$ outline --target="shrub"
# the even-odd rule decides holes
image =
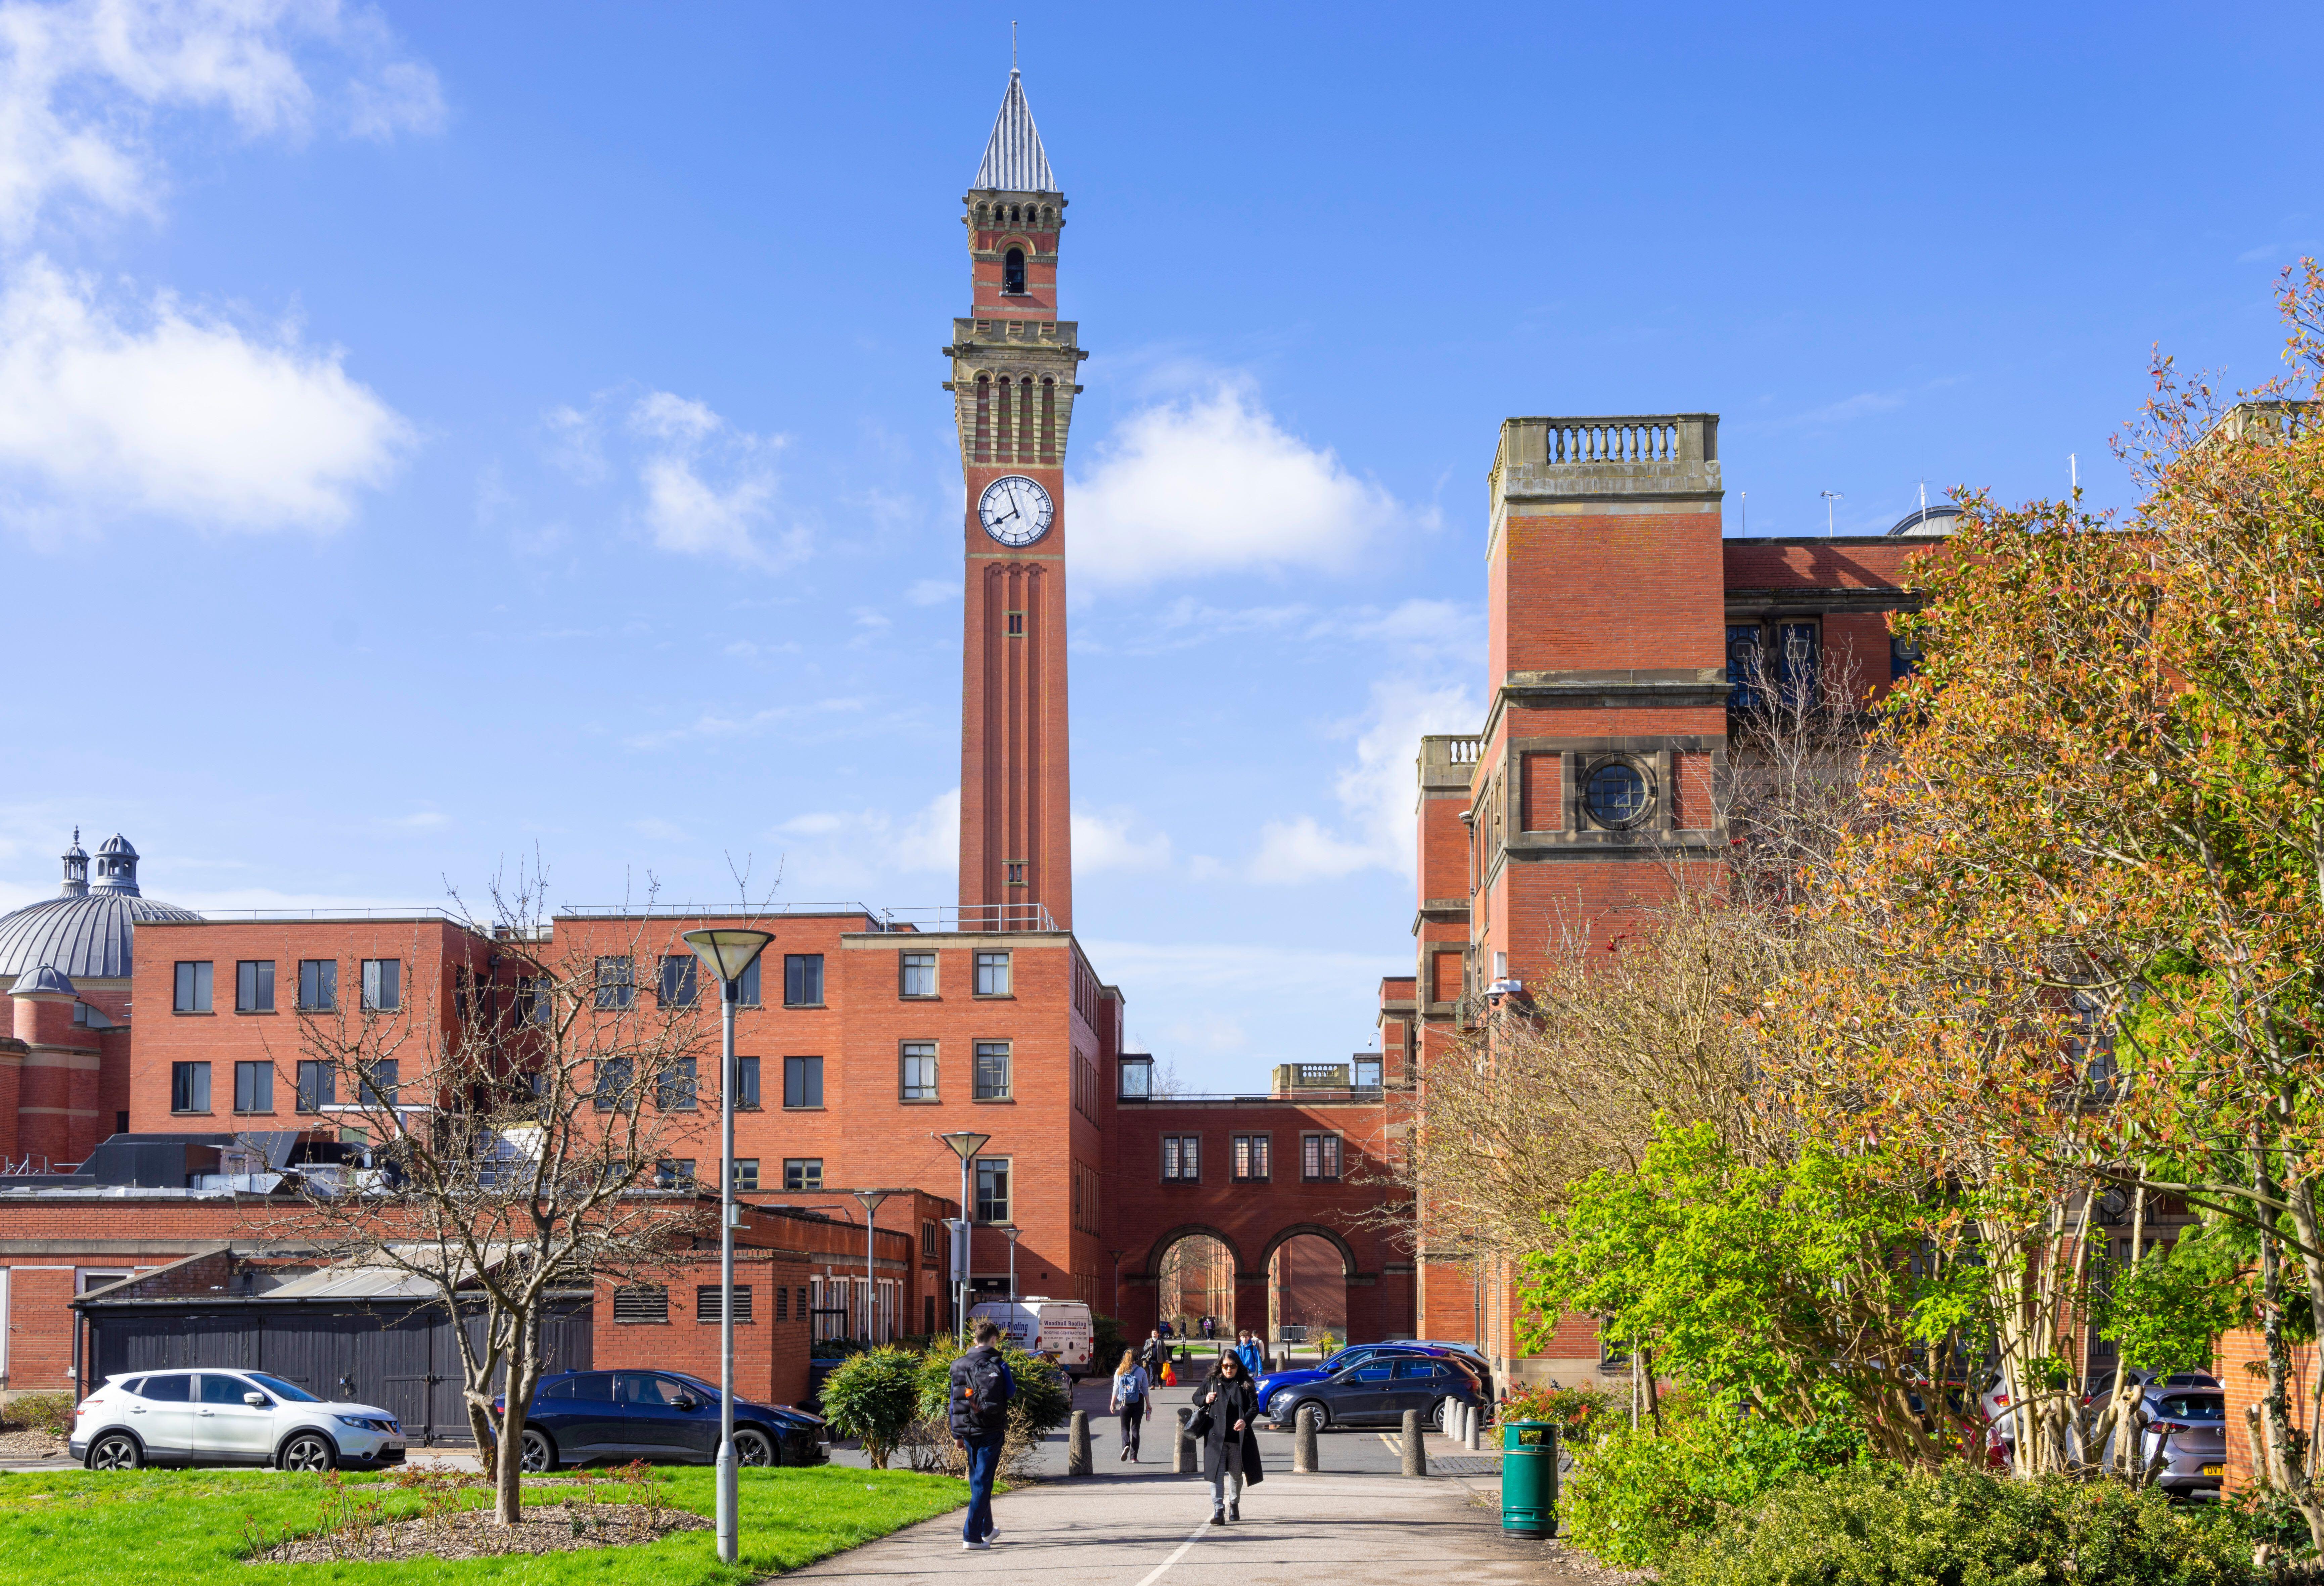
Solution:
[[[1495,1412],[1499,1422],[1526,1421],[1545,1422],[1558,1426],[1563,1445],[1575,1448],[1588,1444],[1602,1425],[1609,1425],[1627,1413],[1625,1397],[1602,1388],[1549,1387],[1524,1387],[1510,1392]]]
[[[1066,1423],[1073,1408],[1070,1383],[1064,1369],[1004,1343],[1001,1351],[1016,1384],[1000,1467],[1004,1474],[1021,1477],[1046,1435]],[[910,1436],[915,1444],[928,1447],[937,1468],[958,1473],[964,1472],[965,1462],[947,1427],[950,1367],[963,1351],[946,1344],[922,1356],[919,1372],[919,1426]],[[914,1466],[918,1469],[920,1454],[915,1449]]]
[[[1681,1394],[1664,1397],[1665,1432],[1647,1422],[1635,1430],[1610,1416],[1600,1415],[1564,1487],[1565,1508],[1574,1543],[1609,1563],[1632,1569],[1661,1567],[1684,1540],[1702,1532],[1788,1479],[1849,1465],[1862,1458],[1861,1437],[1849,1426],[1790,1427],[1760,1416],[1743,1416],[1724,1406],[1695,1407]]]
[[[886,1470],[890,1455],[920,1414],[920,1359],[899,1349],[880,1348],[851,1356],[825,1380],[821,1396],[825,1418],[838,1434],[860,1439],[874,1469]]]
[[[1093,1311],[1093,1341],[1090,1370],[1094,1375],[1111,1376],[1125,1350],[1130,1347],[1119,1320]]]
[[[1957,1462],[1930,1473],[1867,1462],[1828,1472],[1794,1477],[1727,1526],[1679,1545],[1662,1575],[1666,1586],[1895,1586],[1931,1581],[1982,1586],[2024,1581],[2028,1586],[2238,1586],[2253,1578],[2246,1516],[2218,1505],[2175,1506],[2155,1488],[2135,1492],[2116,1481],[2079,1482],[2059,1476],[2012,1480]]]
[[[62,1392],[23,1393],[0,1407],[0,1425],[32,1429],[60,1437],[69,1436],[76,1402],[72,1394]]]

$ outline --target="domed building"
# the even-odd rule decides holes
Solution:
[[[76,833],[64,858],[60,895],[0,916],[0,987],[12,1003],[14,1039],[0,1039],[0,1165],[31,1163],[37,1168],[80,1161],[100,1139],[128,1128],[131,999],[135,925],[143,921],[199,921],[198,913],[143,897],[137,880],[138,853],[118,834],[99,844],[93,863]]]

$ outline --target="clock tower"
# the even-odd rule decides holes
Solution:
[[[954,320],[951,380],[965,487],[964,659],[963,682],[960,899],[965,928],[1071,928],[1072,913],[1065,585],[1066,522],[1062,476],[1079,361],[1075,322],[1057,318],[1057,254],[1066,204],[1050,169],[1017,71],[1013,70],[972,190],[963,199],[971,267],[972,315]]]

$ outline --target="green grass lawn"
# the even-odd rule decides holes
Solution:
[[[719,1564],[711,1530],[686,1533],[648,1545],[459,1561],[249,1565],[242,1562],[245,1517],[275,1535],[317,1529],[320,1479],[254,1471],[92,1472],[68,1470],[0,1472],[0,1579],[12,1586],[202,1586],[300,1581],[520,1581],[529,1586],[618,1581],[622,1586],[724,1586],[809,1563],[964,1504],[966,1483],[943,1476],[823,1466],[741,1472],[740,1566]],[[669,1504],[709,1517],[715,1510],[714,1472],[706,1468],[674,1468],[653,1472]],[[391,1517],[420,1512],[418,1494],[388,1495],[383,1508]],[[528,1483],[527,1503],[559,1503],[570,1489]]]

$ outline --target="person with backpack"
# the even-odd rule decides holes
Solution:
[[[1257,1333],[1246,1330],[1239,1332],[1238,1346],[1235,1352],[1241,1358],[1247,1374],[1254,1380],[1264,1372],[1266,1364],[1266,1351]]]
[[[1169,1350],[1158,1328],[1149,1332],[1148,1339],[1140,1346],[1138,1363],[1145,1371],[1150,1383],[1159,1383],[1162,1367],[1167,1362]]]
[[[1119,1458],[1139,1463],[1140,1435],[1143,1421],[1151,1412],[1151,1379],[1132,1351],[1125,1350],[1112,1380],[1111,1412],[1120,1416],[1121,1449]]]
[[[1215,1369],[1195,1395],[1196,1413],[1186,1427],[1189,1435],[1201,1441],[1204,1451],[1204,1475],[1213,1488],[1213,1511],[1210,1523],[1215,1526],[1240,1520],[1239,1501],[1244,1486],[1256,1486],[1261,1480],[1256,1423],[1259,1412],[1254,1388],[1239,1355],[1227,1351],[1221,1355]]]
[[[998,1345],[1003,1330],[988,1317],[976,1323],[973,1347],[953,1361],[949,1374],[947,1425],[966,1458],[970,1500],[964,1524],[964,1550],[987,1550],[997,1533],[991,1516],[991,1489],[1006,1434],[1010,1403],[1016,1392],[1013,1378]]]

